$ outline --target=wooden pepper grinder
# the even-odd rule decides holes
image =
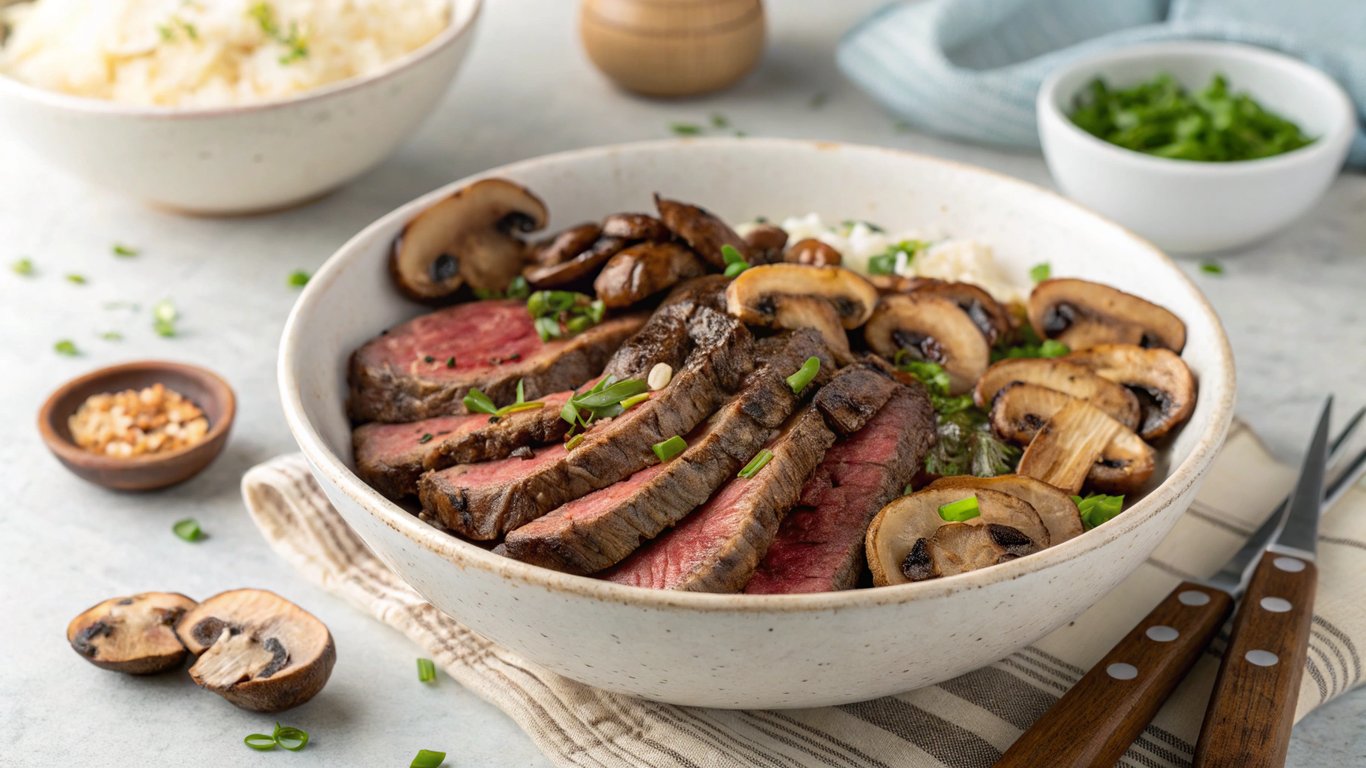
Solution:
[[[620,87],[643,95],[663,97],[691,96],[724,88],[739,80],[755,66],[763,51],[765,32],[764,10],[760,0],[582,0],[580,15],[581,40],[592,62]]]

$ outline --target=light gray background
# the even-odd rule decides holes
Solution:
[[[302,579],[269,551],[242,509],[237,482],[247,467],[294,447],[280,416],[273,372],[278,335],[296,293],[284,281],[293,268],[313,269],[354,232],[400,203],[461,176],[502,163],[563,149],[668,136],[670,121],[706,122],[715,111],[749,134],[845,140],[907,148],[987,166],[1044,185],[1050,179],[1035,154],[1002,152],[898,131],[893,120],[840,77],[832,61],[837,36],[878,1],[781,0],[770,4],[771,43],[759,71],[731,91],[691,103],[638,100],[616,91],[591,67],[578,45],[573,3],[563,0],[489,2],[467,66],[434,117],[398,155],[341,191],[306,208],[258,218],[211,220],[169,216],[55,172],[0,135],[0,263],[30,256],[39,272],[28,280],[0,270],[0,370],[4,371],[0,408],[0,714],[0,764],[406,765],[419,747],[446,750],[455,765],[548,765],[531,744],[503,715],[445,678],[432,688],[416,682],[415,646]],[[1305,221],[1248,253],[1226,258],[1227,275],[1212,278],[1185,264],[1222,314],[1238,357],[1240,411],[1284,458],[1296,454],[1324,391],[1335,389],[1344,410],[1366,402],[1366,177],[1349,173]],[[62,636],[69,618],[102,598],[145,590],[175,590],[199,597],[247,584],[277,590],[321,617],[335,634],[340,659],[325,693],[281,718],[312,733],[313,742],[302,754],[258,754],[240,744],[244,734],[270,729],[274,719],[241,711],[194,687],[182,673],[137,680],[95,669],[71,653]],[[204,475],[182,487],[151,495],[115,495],[73,479],[45,452],[32,425],[39,403],[61,381],[96,366],[145,356],[178,359],[208,365],[228,377],[240,397],[240,415],[226,454]],[[1366,761],[1366,693],[1358,692],[1314,714],[1296,730],[1291,765],[1344,766]],[[182,309],[181,335],[168,341],[152,334],[146,309],[167,296]],[[211,537],[201,544],[184,544],[170,533],[172,521],[196,516]],[[52,353],[55,339],[73,338],[84,352],[73,360]],[[115,259],[109,252],[115,240],[144,249],[136,259]],[[105,310],[108,301],[141,301],[141,313]],[[83,272],[90,282],[80,287],[62,279],[65,272]],[[122,343],[97,338],[106,329],[124,333]],[[817,92],[829,95],[820,110],[809,105]]]

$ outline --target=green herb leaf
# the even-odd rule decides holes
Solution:
[[[737,475],[737,477],[745,479],[751,479],[765,466],[772,460],[774,454],[768,449],[762,449],[756,454],[754,458],[741,469]]]
[[[595,410],[620,404],[625,399],[648,391],[648,385],[644,380],[636,379],[626,379],[609,385],[599,390],[589,392],[570,399],[581,409]]]
[[[942,365],[932,362],[913,359],[908,351],[904,349],[899,349],[894,358],[894,363],[899,370],[909,373],[924,385],[931,395],[946,396],[952,381]]]
[[[687,445],[684,439],[678,435],[674,435],[666,440],[652,445],[652,450],[661,462],[667,461],[677,456],[686,450]]]
[[[295,270],[289,274],[287,281],[288,286],[294,288],[303,288],[309,281],[311,276],[308,272],[301,270]]]
[[[410,765],[410,768],[439,768],[445,762],[446,752],[420,749]]]
[[[425,658],[417,658],[417,664],[419,681],[425,683],[436,681],[436,669],[432,660]]]
[[[929,243],[919,240],[904,240],[891,245],[882,253],[869,258],[867,270],[870,275],[893,275],[912,263],[916,255],[928,247]]]
[[[244,743],[249,747],[255,750],[262,751],[267,751],[274,750],[278,745],[273,735],[267,734],[256,733],[250,734],[244,738]]]
[[[171,337],[176,335],[176,329],[175,324],[179,316],[177,309],[170,300],[165,299],[152,306],[153,328],[156,333],[163,337]]]
[[[76,356],[80,354],[78,349],[73,341],[69,339],[64,339],[57,341],[54,345],[54,350],[59,354],[67,356]]]
[[[565,446],[567,451],[577,448],[579,444],[581,444],[586,437],[586,433],[579,433],[566,441]]]
[[[670,130],[676,135],[683,136],[689,136],[700,135],[703,131],[702,127],[696,124],[679,122],[674,122],[669,125]]]
[[[1125,495],[1109,495],[1092,493],[1084,497],[1073,495],[1072,499],[1078,508],[1079,515],[1084,525],[1088,530],[1098,526],[1112,519],[1122,511]]]
[[[820,370],[820,358],[813,356],[807,359],[795,373],[786,378],[786,382],[795,395],[800,395],[815,378]]]
[[[79,285],[83,285],[87,283],[87,279],[84,275],[77,273],[67,273],[65,278],[68,282]]]
[[[1220,275],[1224,274],[1225,270],[1222,264],[1213,260],[1205,260],[1200,263],[1199,268],[1204,273],[1215,275]]]
[[[714,128],[723,129],[730,126],[729,120],[723,115],[719,113],[713,113],[711,116],[711,124]]]
[[[510,282],[504,294],[509,298],[528,298],[530,291],[529,283],[524,276],[517,275]]]
[[[560,338],[562,335],[559,322],[553,318],[549,317],[539,317],[534,320],[534,327],[538,335],[542,342],[547,342],[551,340]]]
[[[174,523],[172,529],[174,534],[181,539],[187,542],[198,542],[205,538],[205,535],[197,521],[192,518],[185,518]]]
[[[119,243],[114,243],[111,247],[113,255],[126,258],[138,256],[140,252],[138,249]]]
[[[34,274],[34,265],[30,258],[21,258],[13,263],[11,266],[12,271],[23,276],[30,276]]]
[[[283,726],[277,722],[273,734],[274,741],[283,749],[296,752],[302,750],[307,744],[309,740],[308,733],[300,729],[290,726]]]
[[[487,395],[477,388],[471,388],[461,402],[469,413],[481,413],[493,415],[497,414],[498,409],[496,405]]]
[[[973,495],[938,507],[938,515],[947,522],[963,522],[980,516],[979,503],[977,497]]]
[[[1051,264],[1048,262],[1042,262],[1033,266],[1029,271],[1029,275],[1032,282],[1037,283],[1047,280],[1051,277]]]
[[[124,337],[119,331],[107,331],[100,334],[100,338],[107,341],[121,341]]]

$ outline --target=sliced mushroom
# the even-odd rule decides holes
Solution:
[[[832,246],[815,238],[806,238],[795,243],[787,249],[783,256],[783,261],[790,263],[801,264],[813,266],[840,266],[842,259],[840,252]]]
[[[941,364],[950,379],[949,394],[959,395],[969,391],[988,366],[991,352],[987,341],[967,314],[949,299],[912,293],[883,296],[864,330],[865,339],[872,350],[889,359],[895,359],[898,352],[903,351],[912,358]]]
[[[1170,350],[1157,348],[1149,349],[1127,344],[1103,344],[1067,355],[1064,359],[1087,367],[1106,379],[1123,385],[1136,392],[1141,414],[1139,432],[1141,437],[1149,441],[1161,438],[1189,418],[1194,408],[1198,392],[1193,374],[1182,358]]]
[[[778,328],[814,327],[819,330],[839,362],[844,365],[851,360],[846,330],[863,324],[871,315],[877,300],[876,289],[861,276],[841,267],[814,267],[791,264],[774,264],[753,267],[743,272],[732,281],[726,290],[727,312],[750,324]]]
[[[548,216],[544,203],[524,187],[503,179],[493,178],[478,181],[461,189],[423,211],[407,224],[393,243],[390,262],[391,273],[399,289],[411,298],[422,301],[434,301],[452,294],[464,285],[480,290],[503,291],[520,272],[526,245],[513,233],[534,231],[545,227]]]
[[[734,230],[718,217],[701,207],[663,198],[656,194],[655,201],[662,220],[671,231],[683,240],[707,262],[717,269],[724,269],[726,264],[721,246],[730,245],[749,261],[750,255],[748,245]]]
[[[754,265],[776,263],[783,261],[784,251],[788,238],[787,232],[781,228],[770,224],[759,224],[746,233],[743,238],[749,247],[749,255],[750,263]]]
[[[1009,384],[1019,382],[1039,385],[1086,401],[1099,408],[1132,430],[1138,428],[1140,413],[1139,401],[1126,387],[1100,375],[1087,366],[1054,358],[1004,359],[990,366],[978,380],[974,390],[974,401],[979,407],[989,408],[997,393]]]
[[[1077,506],[1070,497],[1053,486],[1031,477],[1016,474],[985,478],[967,475],[940,478],[929,485],[927,489],[948,488],[963,490],[983,489],[1003,492],[1029,503],[1039,516],[1048,531],[1049,537],[1048,545],[1053,546],[1079,535],[1084,531]]]
[[[940,507],[974,494],[978,500],[979,516],[965,522],[972,527],[997,524],[1011,527],[1021,532],[1039,547],[1047,547],[1050,541],[1048,531],[1037,512],[1026,502],[1014,496],[994,490],[981,489],[966,493],[964,488],[929,488],[897,499],[884,507],[874,519],[865,536],[865,550],[875,586],[904,583],[909,580],[902,571],[902,565],[920,540],[933,538],[938,530],[947,523],[939,514]]]
[[[1167,309],[1107,285],[1076,279],[1051,279],[1040,282],[1034,289],[1028,303],[1029,319],[1034,329],[1041,337],[1058,339],[1075,351],[1105,343],[1123,343],[1166,348],[1179,353],[1184,348],[1186,333],[1184,323]]]
[[[901,564],[902,575],[909,581],[915,582],[959,574],[998,564],[1040,551],[1040,546],[1016,528],[996,523],[977,525],[950,523],[940,527],[932,538],[918,540]]]
[[[183,615],[196,605],[195,601],[179,593],[148,592],[106,600],[86,610],[70,622],[67,629],[67,638],[73,649],[84,658],[101,668],[132,674],[150,674],[181,666],[188,652],[176,635],[175,627]]]
[[[876,287],[880,294],[890,294],[909,293],[921,278],[912,278],[894,274],[892,275],[871,275],[867,278]]]
[[[621,238],[630,241],[664,242],[672,239],[673,234],[663,222],[656,218],[647,214],[635,213],[617,213],[606,217],[602,223],[602,232],[604,236]]]
[[[596,242],[602,231],[595,223],[585,223],[565,230],[551,237],[530,245],[531,260],[534,265],[551,266],[565,262],[581,254]]]
[[[915,278],[907,282],[906,289],[913,293],[937,296],[951,300],[965,312],[986,338],[989,345],[994,345],[1011,332],[1010,318],[1006,309],[985,290],[971,283],[946,281],[929,278]]]
[[[568,260],[557,263],[527,267],[523,272],[523,276],[531,286],[538,289],[565,287],[592,278],[603,265],[627,245],[627,241],[620,238],[603,236],[597,239],[587,248]]]
[[[238,589],[213,596],[185,614],[177,628],[178,637],[190,651],[200,656],[188,671],[197,684],[220,695],[239,708],[271,713],[290,708],[308,701],[325,686],[337,655],[332,638],[324,623],[292,603],[266,590]]]
[[[707,270],[705,264],[687,247],[675,242],[647,242],[630,246],[620,251],[610,259],[594,281],[594,288],[598,298],[608,307],[615,308],[628,306],[669,288],[684,280],[704,274]]]

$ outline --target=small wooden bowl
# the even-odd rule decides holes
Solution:
[[[188,480],[206,468],[219,454],[225,445],[235,415],[236,405],[234,393],[226,381],[209,370],[188,364],[162,361],[137,361],[98,369],[69,381],[50,395],[39,411],[38,428],[46,445],[65,467],[84,480],[111,489],[125,491],[143,491],[164,488]],[[71,437],[68,419],[86,399],[93,395],[148,387],[160,383],[191,400],[206,416],[210,428],[202,442],[176,451],[123,459],[92,453],[78,446]]]

